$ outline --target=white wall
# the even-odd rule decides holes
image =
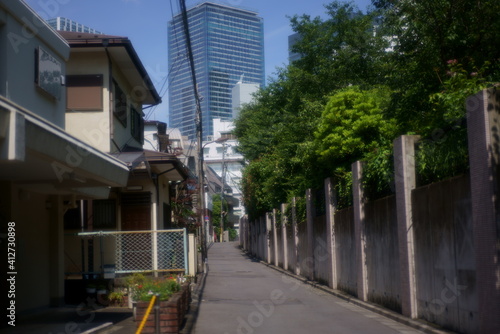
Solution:
[[[86,143],[104,152],[110,152],[111,148],[110,137],[110,125],[109,106],[110,102],[109,95],[109,80],[108,61],[104,52],[96,53],[97,52],[88,53],[72,52],[67,67],[67,75],[94,74],[99,74],[103,75],[103,90],[102,94],[103,100],[103,110],[89,111],[68,111],[66,114],[66,131],[70,133]]]
[[[110,115],[112,112],[112,106],[110,106],[110,84],[108,59],[104,50],[91,52],[72,50],[68,66],[67,74],[103,74],[103,111],[79,111],[66,113],[66,130],[81,140],[95,147],[104,152],[114,152],[118,151],[117,144],[120,149],[126,144],[133,147],[142,148],[141,144],[131,135],[131,122],[130,107],[132,104],[139,113],[143,107],[134,103],[128,96],[127,119],[126,125],[124,125],[115,117]],[[116,81],[125,94],[131,91],[132,87],[125,79],[119,68],[113,65],[112,72],[113,80]],[[110,122],[112,120],[113,136],[114,144],[111,140]]]

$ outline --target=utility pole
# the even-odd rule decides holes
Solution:
[[[179,0],[182,16],[189,62],[190,66],[195,100],[196,104],[195,120],[198,155],[197,172],[198,182],[198,206],[197,210],[198,216],[198,220],[200,227],[200,238],[202,258],[202,262],[206,261],[207,257],[207,250],[205,230],[205,225],[204,214],[205,216],[204,193],[203,166],[202,132],[202,114],[200,98],[196,79],[194,59],[192,49],[189,30],[188,19],[185,0]]]
[[[221,194],[221,206],[220,210],[221,210],[220,224],[221,232],[220,238],[220,242],[223,242],[224,228],[224,213],[223,209],[224,197],[225,177],[225,170],[224,172],[225,164],[225,142],[223,142],[222,145],[222,162],[221,177],[222,181]]]

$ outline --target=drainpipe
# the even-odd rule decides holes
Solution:
[[[113,110],[114,102],[113,85],[112,64],[111,57],[108,50],[109,40],[107,39],[103,39],[103,44],[108,61],[108,66],[109,70],[108,74],[109,104],[109,120],[110,140],[112,144],[114,144],[118,151],[121,151],[120,147],[116,143],[114,139],[114,125]]]

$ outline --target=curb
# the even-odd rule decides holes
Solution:
[[[202,298],[203,291],[205,286],[206,277],[208,272],[208,271],[199,275],[199,283],[196,284],[196,288],[192,292],[192,301],[190,305],[188,313],[186,314],[186,318],[185,323],[183,327],[179,332],[181,334],[189,334],[193,330],[196,320],[198,316],[199,308]]]
[[[421,320],[411,319],[400,314],[371,303],[362,301],[348,294],[338,290],[332,289],[315,281],[308,280],[308,279],[294,274],[281,268],[263,261],[254,257],[251,254],[244,252],[250,257],[257,260],[260,263],[270,268],[295,279],[314,288],[330,294],[334,296],[383,316],[400,323],[418,330],[428,334],[452,334],[457,333],[439,328],[435,325],[428,324]]]

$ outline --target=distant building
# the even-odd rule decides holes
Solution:
[[[47,20],[47,23],[56,30],[61,31],[80,32],[84,33],[99,34],[104,34],[101,32],[86,26],[69,19],[62,17],[57,17]]]
[[[238,117],[240,111],[242,106],[251,102],[253,98],[253,94],[259,90],[259,84],[243,83],[241,79],[240,81],[236,83],[232,90],[232,118],[234,119]]]
[[[298,33],[294,33],[288,37],[288,50],[289,54],[288,59],[289,59],[289,63],[291,63],[298,60],[302,57],[301,54],[297,53],[292,51],[292,49],[295,44],[301,40],[301,35]]]
[[[233,209],[228,218],[228,221],[233,224],[235,229],[239,232],[239,219],[244,213],[241,188],[242,170],[244,166],[244,157],[238,150],[238,143],[232,132],[234,129],[234,124],[230,121],[223,121],[219,119],[213,119],[214,136],[214,140],[227,139],[225,142],[205,142],[203,150],[204,162],[210,168],[221,178],[225,186],[225,191],[228,195],[227,201],[230,198],[234,199],[231,204]],[[222,189],[221,186],[218,190]]]
[[[198,88],[201,100],[203,136],[204,140],[214,135],[212,119],[231,120],[233,116],[232,99],[232,88],[240,79],[243,74],[246,82],[263,86],[265,82],[264,55],[263,19],[254,11],[209,2],[205,2],[188,9],[188,16],[191,41],[196,69]],[[168,24],[169,64],[172,73],[169,92],[169,125],[179,129],[185,135],[192,139],[196,138],[195,119],[196,106],[189,63],[186,59],[186,41],[182,16],[179,12]]]

